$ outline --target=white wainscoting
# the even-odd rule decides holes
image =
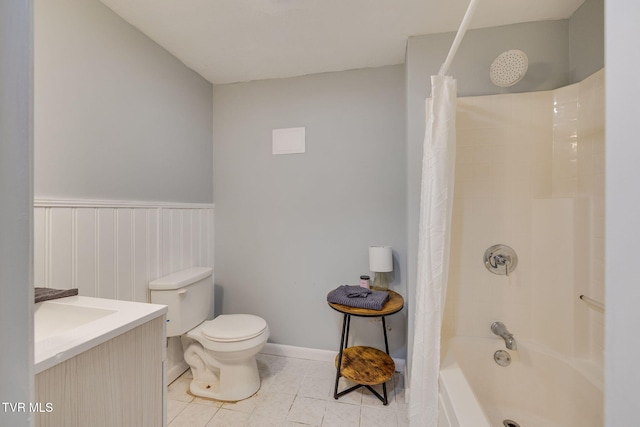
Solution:
[[[77,288],[80,295],[143,302],[149,302],[148,291],[148,281],[193,266],[204,266],[213,267],[214,204],[197,204],[86,200],[35,200],[34,207],[34,286],[63,289]]]

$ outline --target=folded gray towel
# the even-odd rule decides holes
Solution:
[[[66,289],[62,290],[56,289],[35,287],[35,303],[55,299],[78,295],[78,289]]]
[[[346,287],[347,289],[347,296],[351,298],[357,297],[361,298],[365,298],[370,294],[373,292],[370,289],[358,286],[348,285],[341,285]]]
[[[381,310],[389,297],[388,292],[380,291],[373,291],[364,297],[349,297],[348,293],[350,286],[346,285],[342,285],[327,294],[327,301],[331,303],[341,304],[346,306],[376,310]]]

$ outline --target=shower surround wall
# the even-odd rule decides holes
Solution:
[[[604,0],[586,0],[568,20],[546,21],[472,30],[467,33],[452,64],[450,72],[458,81],[458,97],[554,90],[580,81],[604,67]],[[447,33],[424,36],[409,37],[406,56],[407,132],[407,228],[408,232],[407,253],[407,286],[409,295],[415,292],[416,274],[417,242],[422,149],[425,127],[425,99],[430,96],[429,76],[437,73],[453,41],[455,33]],[[525,51],[529,57],[530,67],[524,79],[512,88],[498,88],[490,84],[488,70],[492,60],[502,52],[516,48]],[[413,301],[408,299],[408,353],[411,354],[413,339],[413,327],[412,316],[416,309]],[[408,360],[409,369],[412,363]]]
[[[603,302],[604,291],[604,69],[580,83],[551,91],[463,98],[458,99],[456,181],[453,221],[450,277],[443,330],[444,337],[456,335],[491,337],[490,324],[497,320],[504,322],[517,339],[531,340],[571,360],[585,372],[601,380],[603,357],[603,313],[589,306],[578,298],[582,293]],[[482,256],[487,248],[496,243],[504,243],[514,248],[519,258],[518,268],[508,277],[491,274],[483,265]]]

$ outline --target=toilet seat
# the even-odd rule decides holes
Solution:
[[[247,340],[258,336],[264,332],[268,325],[265,320],[257,316],[245,314],[233,314],[231,315],[221,315],[212,320],[203,322],[201,331],[203,336],[210,340],[218,342],[235,342]]]

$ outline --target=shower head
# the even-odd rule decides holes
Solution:
[[[524,76],[528,68],[528,59],[526,54],[520,50],[509,50],[499,55],[492,63],[490,69],[490,78],[494,85],[501,87],[509,87],[514,85],[520,81]]]

